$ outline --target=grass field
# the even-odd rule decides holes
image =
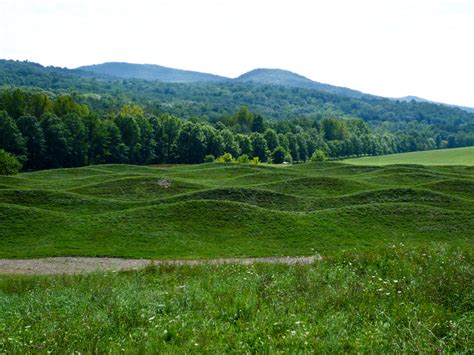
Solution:
[[[202,258],[219,257],[329,254],[344,249],[370,248],[393,242],[401,242],[416,245],[437,241],[460,246],[472,243],[474,226],[474,167],[434,167],[412,166],[362,167],[337,163],[311,163],[282,168],[235,164],[207,164],[191,166],[149,167],[110,165],[42,171],[0,178],[0,258],[32,258],[50,256],[116,256],[136,258]]]
[[[244,352],[248,353],[301,352],[339,353],[354,352],[385,353],[404,352],[445,353],[472,353],[474,340],[473,253],[431,244],[423,248],[410,248],[399,244],[358,254],[344,253],[309,266],[265,265],[244,266],[238,265],[187,267],[150,267],[142,271],[57,277],[0,277],[0,353],[158,353]]]
[[[343,162],[359,165],[379,165],[402,164],[440,165],[461,165],[474,166],[474,147],[467,147],[463,148],[458,148],[415,152],[396,154],[348,159]]]
[[[471,352],[474,348],[474,167],[405,165],[365,166],[328,162],[279,167],[235,164],[206,164],[191,166],[163,166],[151,167],[107,165],[26,173],[11,177],[0,176],[0,258],[38,258],[48,256],[117,256],[133,258],[201,258],[322,254],[323,260],[311,265],[252,265],[162,266],[136,271],[68,276],[0,276],[0,353],[92,352],[131,353],[179,352]]]

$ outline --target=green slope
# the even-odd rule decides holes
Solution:
[[[436,150],[405,153],[380,156],[366,157],[345,160],[346,163],[361,165],[379,165],[402,164],[442,165],[461,165],[474,166],[474,147],[466,147],[464,148],[459,148]]]
[[[368,249],[396,242],[418,245],[439,240],[454,245],[469,245],[473,242],[474,218],[474,169],[456,166],[449,167],[409,166],[371,167],[331,163],[308,163],[284,168],[238,164],[206,164],[190,166],[144,167],[121,165],[104,165],[73,169],[60,169],[21,174],[16,177],[0,177],[0,258],[57,256],[62,255],[143,257],[150,258],[199,258],[241,256],[308,255],[318,252],[328,255],[346,249]]]

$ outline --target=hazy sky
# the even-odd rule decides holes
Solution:
[[[275,0],[271,1],[223,0],[157,0],[153,1],[91,0],[0,0],[0,58],[28,60],[43,64],[73,68],[81,65],[113,61],[156,64],[235,77],[246,71],[260,67],[287,69],[321,82],[353,88],[369,93],[393,97],[415,95],[433,100],[474,107],[474,0]]]

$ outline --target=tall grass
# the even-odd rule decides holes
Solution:
[[[307,352],[314,350],[321,352],[471,352],[474,348],[474,255],[472,250],[460,250],[440,244],[417,248],[397,244],[371,251],[347,252],[308,266],[256,265],[251,266],[233,265],[187,267],[159,266],[126,273],[98,273],[86,275],[54,277],[0,277],[0,352],[10,353],[83,352],[141,353],[152,352]]]

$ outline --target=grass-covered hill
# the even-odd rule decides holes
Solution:
[[[85,256],[119,256],[137,258],[209,258],[213,257],[333,254],[345,249],[364,249],[400,242],[415,246],[437,241],[454,245],[466,245],[473,242],[474,218],[474,168],[460,166],[440,167],[406,166],[357,166],[338,163],[312,163],[281,167],[213,163],[191,166],[150,166],[102,165],[72,169],[61,169],[22,174],[11,177],[0,177],[0,258],[16,258],[70,255]]]
[[[414,152],[395,154],[380,156],[365,157],[345,160],[347,163],[359,165],[379,165],[402,164],[412,164],[435,165],[461,165],[474,166],[474,147],[465,147],[463,148],[443,149],[437,150]]]

